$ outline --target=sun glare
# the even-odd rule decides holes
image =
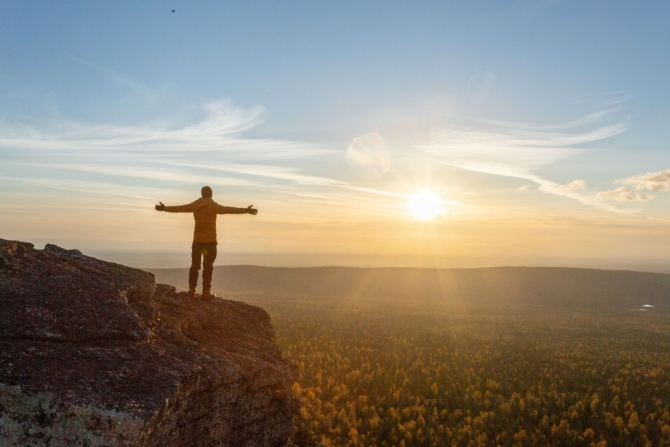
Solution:
[[[429,191],[422,191],[411,196],[408,206],[409,213],[416,219],[421,220],[426,220],[438,218],[447,213],[442,209],[442,203],[439,197],[435,194]]]

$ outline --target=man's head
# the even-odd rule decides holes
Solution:
[[[204,186],[201,190],[201,196],[204,198],[212,198],[213,194],[213,193],[212,189],[208,186]]]

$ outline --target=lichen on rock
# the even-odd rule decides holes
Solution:
[[[132,445],[133,439],[139,438],[142,420],[130,414],[88,406],[68,405],[55,399],[49,394],[23,394],[19,386],[11,387],[0,384],[0,401],[2,405],[0,420],[0,440],[2,445],[63,446],[118,447]]]

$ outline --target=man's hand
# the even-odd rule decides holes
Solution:
[[[164,211],[165,207],[165,205],[161,202],[158,203],[160,204],[155,206],[155,210],[160,211]]]
[[[253,205],[251,205],[247,207],[247,213],[249,214],[256,215],[258,212],[258,210],[253,208],[252,209]]]

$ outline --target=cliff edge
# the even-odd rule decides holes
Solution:
[[[282,356],[274,342],[274,331],[269,316],[262,308],[219,298],[208,301],[189,298],[168,285],[156,285],[152,274],[86,256],[75,250],[65,250],[50,244],[37,251],[32,244],[0,239],[0,446],[162,446],[284,446],[292,430],[292,419],[298,407],[290,388],[295,378],[295,370]]]

